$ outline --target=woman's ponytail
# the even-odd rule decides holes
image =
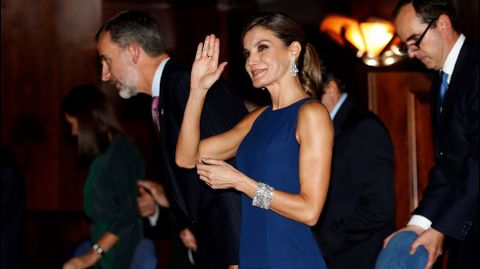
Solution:
[[[318,90],[322,85],[322,76],[320,62],[318,55],[314,47],[310,43],[306,43],[305,47],[305,51],[303,54],[303,61],[299,61],[303,64],[301,65],[299,78],[302,85],[305,90],[305,92],[311,96],[315,96]]]

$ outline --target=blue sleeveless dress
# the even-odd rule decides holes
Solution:
[[[240,269],[317,269],[326,268],[324,261],[309,226],[280,215],[270,210],[265,210],[251,205],[252,201],[248,196],[242,194],[242,221],[241,228],[239,265]],[[299,193],[300,188],[299,179],[299,145],[295,137],[298,112],[303,103],[316,99],[310,98],[305,98],[287,107],[273,111],[271,106],[265,109],[254,122],[250,131],[241,143],[237,152],[237,168],[242,172],[253,179],[267,184],[278,190],[294,194]]]

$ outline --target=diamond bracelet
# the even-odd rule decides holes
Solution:
[[[270,203],[272,199],[273,191],[274,189],[270,186],[266,184],[259,182],[258,182],[255,194],[252,201],[252,206],[260,207],[260,208],[268,210],[269,208]]]

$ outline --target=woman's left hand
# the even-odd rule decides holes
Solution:
[[[224,161],[212,159],[204,159],[200,162],[197,162],[196,169],[197,167],[197,173],[201,179],[209,186],[213,189],[219,189],[236,188],[237,186],[245,175],[240,172],[232,166]]]
[[[63,269],[81,269],[86,268],[85,264],[84,263],[80,257],[75,257],[69,260],[63,265]]]
[[[92,250],[91,250],[84,255],[72,258],[66,262],[63,266],[63,269],[81,269],[88,268],[92,266],[99,260],[101,256],[97,253]]]

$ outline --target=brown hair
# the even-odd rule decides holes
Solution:
[[[99,89],[92,85],[81,85],[73,88],[64,98],[62,105],[62,112],[69,115],[77,118],[78,122],[78,146],[80,157],[86,160],[90,160],[94,157],[106,151],[110,143],[110,138],[114,138],[123,135],[124,132],[114,112],[112,105],[108,102],[106,97]]]
[[[292,42],[297,41],[303,48],[298,58],[297,62],[299,70],[299,79],[306,93],[313,96],[321,86],[322,80],[320,61],[314,47],[305,40],[305,34],[299,23],[283,13],[273,12],[265,12],[257,15],[250,19],[243,30],[242,39],[243,40],[247,32],[256,27],[262,27],[273,32],[273,34],[283,42],[285,46],[289,46]]]

